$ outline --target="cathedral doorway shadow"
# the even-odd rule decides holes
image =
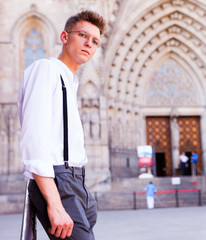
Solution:
[[[186,155],[189,159],[187,163],[186,174],[186,175],[191,176],[191,157],[192,153],[190,152],[185,152]]]
[[[155,153],[156,161],[156,174],[159,178],[160,177],[166,176],[166,168],[165,153],[163,152],[159,153]]]

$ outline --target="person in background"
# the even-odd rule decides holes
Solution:
[[[191,158],[192,172],[192,176],[196,176],[197,172],[197,168],[198,154],[196,152],[192,152]]]
[[[106,21],[98,14],[92,11],[86,10],[70,17],[67,21],[60,37],[62,44],[62,49],[58,58],[42,59],[34,62],[24,71],[20,87],[17,101],[18,105],[20,122],[22,127],[20,140],[20,144],[25,171],[24,175],[30,179],[28,190],[30,199],[34,206],[37,216],[44,228],[49,238],[53,240],[62,239],[69,240],[94,240],[93,227],[96,223],[97,213],[96,201],[88,190],[85,184],[85,166],[87,162],[87,158],[84,145],[84,137],[83,130],[78,110],[77,99],[78,80],[75,74],[79,67],[91,59],[100,44],[100,36],[104,33]]]
[[[157,190],[155,185],[150,181],[145,188],[146,192],[146,196],[147,204],[148,209],[153,209],[154,207],[155,193]]]
[[[183,151],[179,158],[180,160],[180,164],[182,176],[185,176],[186,174],[186,169],[188,162],[189,158],[185,155],[185,151],[184,153]]]

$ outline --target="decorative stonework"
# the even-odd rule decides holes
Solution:
[[[0,130],[0,154],[1,158],[0,165],[0,174],[9,174],[16,173],[22,170],[23,166],[22,166],[21,162],[19,162],[20,157],[19,144],[19,139],[20,129],[17,110],[16,104],[0,104],[0,123],[1,121]]]
[[[195,90],[194,85],[191,79],[187,78],[186,74],[184,72],[176,63],[171,60],[167,60],[158,70],[154,75],[149,84],[147,91],[146,104],[153,106],[176,106],[174,105],[180,106],[197,105],[198,96]]]
[[[143,84],[146,75],[154,71],[155,63],[158,59],[167,56],[168,60],[170,53],[171,53],[184,59],[185,63],[185,69],[191,68],[203,77],[206,76],[205,65],[205,55],[206,47],[204,37],[206,28],[202,18],[203,16],[205,19],[204,10],[197,6],[191,1],[165,1],[165,2],[156,6],[138,20],[128,31],[123,37],[120,43],[117,51],[115,55],[111,66],[111,70],[109,75],[108,92],[110,98],[115,98],[121,101],[126,98],[128,102],[132,103],[134,100],[139,103],[138,99],[142,99],[142,95],[138,92],[142,92],[141,87],[144,87]],[[163,12],[162,9],[168,10]],[[125,105],[126,109],[129,105]],[[115,107],[111,105],[112,100],[110,106]]]
[[[101,139],[101,130],[100,109],[100,101],[98,91],[98,89],[93,82],[89,81],[85,84],[84,89],[83,93],[82,91],[81,102],[81,117],[83,125],[86,142],[90,142],[92,140],[97,140]]]

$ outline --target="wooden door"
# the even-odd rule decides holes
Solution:
[[[200,117],[196,116],[192,117],[178,117],[178,121],[180,133],[180,137],[179,148],[180,153],[185,152],[189,154],[190,153],[193,151],[195,151],[198,155],[198,161],[197,165],[198,169],[198,174],[201,175],[202,169],[201,147],[200,128]]]
[[[164,154],[165,158],[165,167],[166,167],[165,171],[165,175],[167,176],[171,176],[172,174],[172,167],[171,148],[171,141],[170,122],[170,118],[168,117],[148,117],[146,118],[147,138],[147,144],[149,145],[153,145],[155,148],[155,153],[160,153],[160,156]],[[155,160],[158,161],[158,158]],[[158,154],[155,155],[158,156]],[[158,166],[158,164],[155,165]]]

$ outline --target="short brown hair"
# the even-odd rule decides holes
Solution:
[[[89,10],[85,10],[70,17],[67,21],[65,25],[64,30],[67,31],[71,30],[79,21],[87,21],[99,28],[100,32],[100,34],[103,34],[106,29],[106,22],[102,16],[101,16],[97,13]]]

